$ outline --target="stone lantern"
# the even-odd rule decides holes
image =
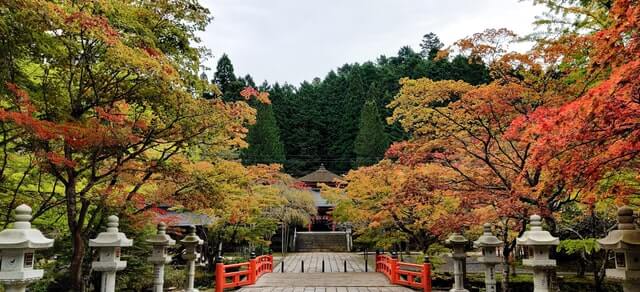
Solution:
[[[98,234],[97,238],[89,240],[89,246],[97,248],[99,255],[99,260],[92,262],[92,269],[96,271],[102,272],[101,279],[101,292],[115,292],[116,272],[122,270],[127,267],[127,261],[120,261],[121,253],[121,247],[129,247],[133,245],[133,240],[127,238],[126,235],[118,230],[119,222],[119,217],[112,215],[107,218],[107,230]]]
[[[37,249],[42,249],[52,247],[55,240],[46,238],[39,230],[31,228],[31,214],[32,210],[29,206],[22,204],[15,209],[15,222],[12,228],[3,230],[0,234],[0,252],[1,256],[0,273],[0,283],[5,284],[5,291],[10,292],[16,292],[25,291],[28,284],[42,278],[44,271],[33,269],[35,259],[34,252]]]
[[[446,245],[450,246],[453,250],[454,270],[454,284],[453,288],[448,291],[452,292],[469,292],[464,287],[464,271],[466,263],[466,254],[465,250],[468,240],[462,235],[458,233],[453,233],[446,241]]]
[[[147,242],[151,243],[153,248],[152,255],[148,259],[148,261],[154,264],[154,269],[153,292],[163,292],[164,276],[164,264],[171,262],[171,257],[167,253],[167,247],[170,246],[175,245],[175,241],[170,236],[166,234],[166,224],[162,222],[157,225],[157,234],[147,239]]]
[[[549,232],[542,229],[542,223],[540,215],[532,215],[530,218],[531,230],[525,231],[522,236],[516,239],[517,245],[528,249],[528,258],[523,260],[523,265],[528,266],[533,268],[534,276],[534,292],[546,292],[550,291],[551,284],[551,280],[549,276],[548,271],[556,266],[556,261],[550,258],[550,248],[559,244],[559,240],[557,237],[553,237]]]
[[[485,286],[487,292],[495,292],[497,291],[495,275],[495,266],[501,262],[500,257],[497,256],[497,249],[502,246],[502,242],[497,237],[492,234],[492,227],[490,223],[483,224],[484,232],[474,243],[474,247],[480,248],[482,252],[482,256],[477,259],[477,261],[485,265]]]
[[[199,238],[196,234],[196,230],[195,226],[191,225],[188,228],[188,234],[180,241],[184,246],[185,250],[182,256],[188,262],[187,267],[187,275],[186,292],[197,292],[198,290],[194,288],[195,269],[196,251],[197,247],[203,244],[203,240]]]
[[[615,269],[606,269],[606,277],[623,281],[623,288],[625,292],[636,291],[640,291],[640,230],[634,224],[633,210],[626,206],[618,209],[618,223],[617,230],[611,230],[605,238],[598,240],[598,243],[606,250],[613,250],[615,254]]]

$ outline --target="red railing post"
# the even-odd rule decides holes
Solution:
[[[392,284],[397,284],[398,282],[398,271],[399,267],[398,264],[397,253],[394,251],[391,252],[390,269],[391,279],[390,279]]]
[[[380,250],[376,250],[375,261],[375,272],[379,272],[379,268],[378,267],[380,262],[380,258],[381,252]]]
[[[225,269],[224,264],[222,261],[222,257],[217,257],[216,260],[215,284],[215,292],[223,292],[226,280],[225,282]]]
[[[430,292],[432,291],[431,278],[431,265],[428,256],[424,256],[424,259],[422,273],[422,280],[423,292]]]
[[[249,270],[248,279],[249,283],[254,284],[255,284],[257,279],[256,260],[256,256],[255,252],[251,252],[250,256],[249,265]]]

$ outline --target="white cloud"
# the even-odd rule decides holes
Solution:
[[[225,53],[229,54],[238,75],[251,74],[258,83],[267,80],[271,83],[276,81],[297,84],[302,81],[324,76],[327,72],[345,63],[360,62],[374,60],[381,54],[394,55],[401,46],[409,45],[417,49],[422,36],[430,31],[436,33],[446,45],[459,39],[488,28],[508,27],[520,34],[532,33],[534,17],[541,14],[542,8],[532,6],[531,2],[521,2],[517,0],[452,0],[448,1],[428,0],[238,0],[203,0],[204,5],[211,9],[214,19],[202,36],[204,45],[212,50],[214,58],[208,61],[211,77],[218,57]]]

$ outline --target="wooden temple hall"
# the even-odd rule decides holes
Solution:
[[[322,163],[319,169],[304,176],[297,179],[301,182],[312,192],[317,210],[317,215],[311,218],[312,223],[307,226],[308,231],[336,231],[336,224],[333,219],[331,213],[334,207],[321,196],[320,185],[325,184],[333,187],[337,186],[337,181],[343,181],[342,177],[327,170]]]

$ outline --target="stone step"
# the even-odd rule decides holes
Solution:
[[[347,251],[347,238],[345,232],[301,232],[297,233],[295,247],[296,245],[296,251],[310,252],[311,251],[334,251],[336,252]]]

